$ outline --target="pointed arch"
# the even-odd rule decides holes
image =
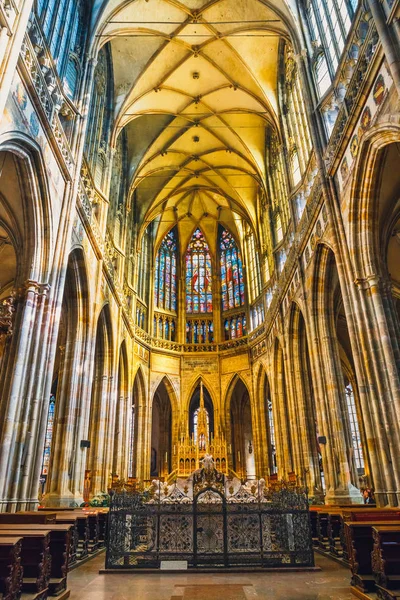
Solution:
[[[151,438],[150,461],[150,477],[168,477],[173,468],[172,439],[176,439],[177,429],[177,419],[178,415],[176,406],[174,411],[173,403],[176,398],[172,384],[167,376],[163,376],[157,386],[152,397],[151,408]]]
[[[88,455],[88,468],[90,472],[91,486],[91,494],[95,495],[103,490],[106,490],[109,482],[109,475],[112,470],[113,431],[112,427],[115,406],[114,397],[115,392],[113,384],[113,336],[109,303],[102,307],[97,320],[91,405],[89,421],[89,431],[90,449]]]
[[[18,269],[22,279],[17,284],[22,284],[27,279],[40,282],[46,282],[49,274],[49,262],[52,248],[54,243],[50,204],[50,195],[45,164],[40,146],[30,137],[21,132],[14,132],[0,135],[0,154],[2,158],[4,177],[5,160],[10,156],[12,167],[7,168],[8,174],[15,170],[24,204],[19,209],[24,216],[23,222],[20,223],[17,238],[19,242],[19,257],[24,268]],[[14,194],[8,201],[8,211],[11,215],[15,214],[16,204],[16,199]],[[43,236],[44,231],[47,235]]]
[[[256,466],[254,450],[255,445],[253,431],[254,410],[251,404],[250,393],[248,387],[241,376],[236,373],[232,378],[228,387],[225,398],[225,423],[227,435],[226,437],[230,450],[229,457],[230,467],[240,478],[254,479],[256,476]]]
[[[132,420],[132,408],[130,400],[131,396],[129,386],[129,374],[128,357],[125,338],[120,345],[118,356],[117,387],[116,392],[116,412],[114,441],[113,464],[113,474],[118,475],[120,479],[127,480],[127,472],[129,464],[129,450],[132,432],[131,426]]]
[[[131,411],[129,429],[128,472],[128,477],[139,479],[146,479],[148,474],[147,459],[147,439],[146,432],[147,430],[146,421],[150,408],[149,408],[146,379],[143,366],[139,364],[133,380],[132,392]]]
[[[215,406],[209,390],[202,377],[199,377],[196,382],[192,392],[189,397],[188,412],[188,418],[189,436],[192,437],[192,434],[195,433],[195,414],[200,405],[200,382],[203,382],[203,390],[204,406],[207,412],[208,418],[209,435],[214,435],[215,427],[215,419],[214,414],[215,410]]]
[[[256,413],[257,422],[258,440],[256,457],[258,466],[258,473],[263,477],[277,474],[277,452],[276,441],[277,435],[276,420],[276,408],[273,404],[270,380],[264,365],[260,364],[255,378],[256,384],[256,396],[259,400],[257,414]]]
[[[287,367],[283,347],[278,337],[276,337],[273,346],[273,402],[275,410],[274,418],[276,414],[276,426],[277,434],[276,438],[277,450],[277,459],[278,469],[281,477],[286,478],[288,473],[293,472],[293,459],[292,442],[289,417],[288,395],[287,382]]]
[[[290,307],[288,325],[288,348],[290,368],[289,375],[292,379],[293,399],[291,410],[293,424],[292,428],[293,434],[293,448],[296,472],[303,472],[309,489],[313,490],[313,494],[322,500],[324,495],[325,481],[324,476],[322,451],[318,441],[321,428],[321,419],[317,404],[317,395],[314,379],[312,347],[309,337],[309,327],[306,322],[302,309],[297,302],[293,301]]]
[[[200,380],[202,380],[204,389],[207,389],[207,393],[209,394],[211,400],[214,407],[218,406],[218,398],[216,394],[210,381],[207,382],[207,378],[202,375],[195,375],[188,387],[188,391],[184,403],[185,409],[189,410],[190,401],[195,391],[200,385]]]
[[[81,497],[84,476],[79,445],[80,440],[86,437],[84,433],[85,419],[77,419],[76,414],[85,414],[85,405],[84,398],[86,385],[85,374],[89,368],[89,333],[90,311],[88,278],[83,250],[75,247],[71,252],[68,259],[59,323],[57,343],[52,378],[52,384],[50,396],[47,402],[43,402],[41,420],[45,435],[44,447],[40,449],[42,451],[40,472],[42,492],[46,494],[45,504],[57,505],[69,494],[77,494]],[[72,469],[77,475],[65,481],[64,473],[71,469],[71,456],[74,457]]]
[[[381,227],[377,226],[380,221],[379,206],[382,181],[382,172],[385,162],[387,151],[391,145],[400,143],[400,126],[391,122],[385,122],[371,128],[364,136],[357,158],[351,185],[349,216],[350,229],[349,233],[350,245],[357,278],[363,278],[373,275],[382,270],[382,256]]]

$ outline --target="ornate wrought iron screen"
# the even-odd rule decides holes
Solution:
[[[176,484],[170,487],[166,486],[155,494],[122,491],[112,494],[110,510],[106,560],[106,569],[160,568],[161,561],[187,561],[189,568],[269,567],[309,567],[314,565],[307,493],[303,490],[286,488],[275,491],[264,490],[255,494],[242,486],[234,493],[227,492],[223,478],[220,483],[209,481],[212,485],[194,483],[192,496],[183,492]]]

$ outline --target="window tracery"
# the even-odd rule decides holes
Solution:
[[[349,421],[351,441],[354,454],[355,464],[359,475],[364,473],[364,460],[361,437],[354,394],[352,386],[349,381],[345,386],[346,403],[347,407]]]
[[[261,279],[259,255],[256,246],[253,232],[248,231],[245,241],[246,241],[247,259],[247,279],[249,287],[250,302],[252,303],[260,295],[261,289]]]
[[[299,183],[306,168],[312,147],[310,133],[308,125],[297,65],[291,48],[287,45],[285,49],[284,79],[285,83],[284,88],[284,101],[285,105],[284,110],[285,117],[284,121],[285,125],[286,135],[288,141],[292,179],[292,185],[295,186]]]
[[[82,0],[39,0],[37,7],[38,18],[42,26],[44,36],[49,44],[50,51],[59,75],[64,82],[66,94],[72,99],[75,97],[80,75],[80,59],[81,55],[84,17],[84,8]]]
[[[55,397],[53,393],[50,396],[48,411],[44,446],[42,461],[41,478],[44,479],[43,484],[47,477],[49,472],[50,460],[51,446],[54,428],[55,408]]]
[[[151,230],[150,226],[148,226],[142,236],[140,253],[138,257],[138,283],[137,287],[138,295],[144,304],[147,304],[149,291],[149,276],[150,250],[152,241]]]
[[[155,266],[154,301],[155,307],[176,312],[177,294],[177,239],[175,229],[172,229],[164,238],[157,253]]]
[[[98,54],[98,60],[95,71],[88,121],[84,150],[87,162],[96,181],[96,184],[101,187],[105,173],[106,161],[105,150],[106,146],[105,133],[108,129],[108,122],[107,113],[109,96],[108,91],[108,84],[110,77],[108,55],[104,46]]]
[[[186,254],[186,313],[211,313],[213,308],[212,303],[212,281],[211,258],[208,245],[201,230],[198,227],[193,234],[188,246]]]
[[[222,309],[225,311],[242,306],[245,302],[243,271],[241,254],[233,237],[229,231],[223,229],[220,233],[220,256],[221,278]]]
[[[322,97],[328,89],[335,75],[344,47],[358,1],[356,0],[331,0],[328,2],[325,0],[309,0],[307,6],[308,26],[313,46],[317,49],[314,56],[315,66],[314,68],[317,87],[320,97]]]

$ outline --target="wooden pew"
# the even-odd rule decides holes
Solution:
[[[36,531],[50,530],[50,542],[49,546],[51,558],[51,567],[49,584],[48,586],[50,595],[58,595],[67,589],[67,579],[69,554],[73,528],[73,525],[63,525],[50,523],[52,524],[29,524],[29,530]],[[14,534],[27,528],[25,524],[0,524],[0,533],[7,532]]]
[[[22,591],[23,571],[21,564],[21,559],[22,537],[13,536],[0,538],[0,590],[3,600],[19,600]]]
[[[351,573],[352,572],[351,584],[364,593],[375,590],[375,579],[373,574],[371,553],[373,549],[373,545],[372,528],[377,525],[376,521],[367,521],[362,520],[358,521],[345,521],[344,525],[347,545],[349,553]],[[400,521],[382,521],[382,525],[392,525],[397,526]]]
[[[347,509],[342,512],[342,521],[341,538],[343,550],[342,557],[345,560],[350,561],[350,551],[348,547],[345,533],[344,524],[347,521],[369,521],[378,523],[384,521],[400,520],[400,511],[395,508],[381,508],[373,507],[368,510]]]
[[[74,509],[57,508],[49,508],[46,510],[56,512],[57,516],[56,519],[58,523],[63,523],[72,518],[77,519],[77,526],[79,542],[78,541],[77,556],[78,560],[97,550],[99,545],[99,513],[96,509],[84,510],[80,508]],[[44,513],[44,509],[40,508],[39,512]]]
[[[9,513],[0,513],[0,524],[20,523],[21,524],[31,524],[35,523],[39,524],[56,523],[56,513],[39,513],[36,511],[25,512]]]
[[[384,524],[380,525],[376,525],[372,528],[373,540],[374,544],[371,558],[372,562],[372,568],[376,582],[379,587],[378,593],[379,597],[393,597],[393,594],[400,594],[400,521],[397,526]]]
[[[22,538],[21,553],[21,562],[23,570],[23,577],[22,588],[23,592],[33,593],[35,600],[45,600],[48,595],[48,585],[50,577],[51,563],[51,559],[49,547],[50,543],[50,531],[46,529],[39,531],[32,531],[26,527],[13,533],[12,529],[0,531],[0,538],[8,538],[11,536],[19,536]]]
[[[68,525],[72,526],[72,533],[70,542],[70,546],[68,563],[69,567],[70,567],[76,564],[78,557],[79,535],[77,517],[72,518],[68,516],[64,518],[59,518],[59,513],[53,510],[48,512],[51,514],[55,514],[55,523],[62,525]],[[25,512],[15,514],[34,515],[40,514],[44,517],[47,513],[43,510],[39,514],[38,511],[23,511]],[[63,511],[62,515],[65,515],[66,511]]]
[[[103,508],[98,510],[99,524],[99,547],[104,547],[106,539],[108,519],[108,515],[109,511],[107,508]]]

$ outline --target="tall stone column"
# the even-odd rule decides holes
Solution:
[[[315,319],[323,321],[319,323],[320,335],[313,339],[318,351],[317,355],[319,376],[317,378],[317,418],[320,425],[320,432],[322,436],[326,436],[327,443],[322,446],[322,450],[326,488],[326,504],[362,503],[361,493],[352,480],[345,431],[345,421],[341,406],[341,397],[344,393],[344,383],[336,337],[328,332],[326,320],[329,316],[315,315]]]
[[[369,357],[363,364],[365,380],[369,383],[360,394],[360,399],[365,426],[371,469],[372,480],[378,505],[400,506],[400,465],[398,459],[400,452],[400,401],[398,365],[399,347],[398,333],[394,321],[390,284],[386,284],[379,276],[371,276],[356,282],[359,293],[359,302],[356,313],[356,335],[364,343],[365,355]]]
[[[31,418],[36,412],[38,402],[32,402],[32,394],[37,395],[32,390],[38,365],[46,352],[42,337],[42,327],[47,299],[48,288],[41,286],[36,282],[28,281],[23,295],[20,299],[14,326],[14,332],[8,359],[4,361],[2,379],[3,383],[1,413],[2,426],[1,431],[0,476],[0,493],[2,509],[15,509],[19,501],[29,504],[30,500],[20,496],[21,485],[26,490],[26,486],[20,480],[21,471],[26,463],[29,453],[31,440],[37,435],[36,420],[31,424]],[[39,483],[37,479],[37,494]],[[37,496],[32,502],[37,502]]]

